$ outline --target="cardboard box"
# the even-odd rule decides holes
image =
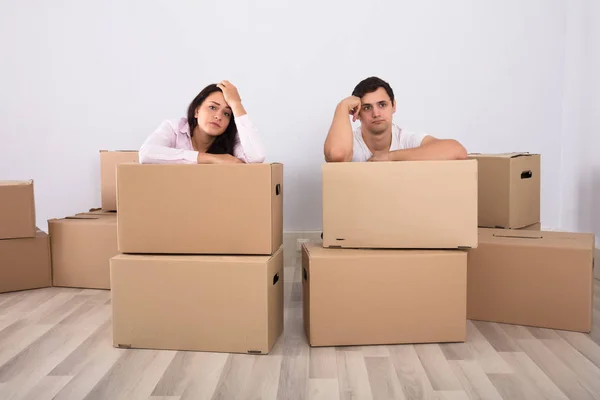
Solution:
[[[21,238],[32,238],[36,237],[36,221],[34,195],[33,181],[0,181],[0,239]]]
[[[116,214],[86,214],[82,213],[75,216],[59,219],[53,219],[48,221],[52,254],[53,280],[53,286],[102,289],[110,289],[110,259],[118,254],[117,243],[117,221]]]
[[[305,330],[311,346],[367,345],[440,342],[462,342],[466,340],[466,295],[467,253],[461,250],[385,250],[329,249],[312,243],[303,245],[302,255],[303,277],[303,311]]]
[[[593,267],[594,235],[578,233],[512,231],[497,229],[480,229],[479,247],[468,252],[468,300],[467,315],[469,319],[584,332],[589,332],[592,326],[593,294]]]
[[[51,277],[50,252],[48,235],[42,231],[38,230],[34,238],[5,239],[0,240],[0,293],[48,287],[52,286]]]
[[[118,233],[119,251],[124,253],[201,254],[245,254],[272,255],[282,245],[283,229],[283,164],[180,165],[124,164],[118,166]]]
[[[119,255],[111,259],[111,276],[113,319],[113,342],[115,347],[264,354],[270,351],[283,329],[283,249],[281,248],[272,256],[185,256]]]
[[[435,248],[444,249],[477,247],[477,162],[473,160],[456,161],[424,161],[357,163],[325,163],[322,168],[323,220],[323,247],[362,248]]]
[[[504,154],[470,154],[469,158],[479,160],[479,205],[478,226],[496,228],[520,228],[540,222],[540,205],[541,159],[539,154],[519,153],[508,153]]]
[[[139,163],[138,151],[130,150],[110,151],[102,150],[100,151],[101,193],[101,199],[102,209],[106,211],[117,211],[116,191],[117,185],[116,170],[116,166],[123,163]]]

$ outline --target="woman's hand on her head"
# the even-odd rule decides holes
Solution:
[[[241,98],[239,94],[238,90],[233,84],[226,80],[224,80],[217,84],[217,87],[220,88],[223,93],[224,98],[227,103],[231,106],[241,102]]]
[[[217,87],[221,89],[223,95],[226,102],[232,110],[235,117],[240,117],[246,114],[246,111],[242,105],[240,96],[238,91],[236,87],[227,80],[224,80],[217,84]]]

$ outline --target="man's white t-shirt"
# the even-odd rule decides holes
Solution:
[[[401,129],[394,123],[392,126],[392,136],[391,145],[389,151],[394,151],[419,147],[426,134],[422,133],[417,133],[405,131]],[[367,162],[373,155],[367,146],[363,139],[360,126],[353,131],[354,140],[353,143],[353,162]]]

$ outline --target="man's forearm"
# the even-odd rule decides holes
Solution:
[[[349,161],[352,159],[353,141],[352,127],[349,118],[348,111],[344,107],[338,106],[335,111],[334,118],[327,137],[324,148],[326,161],[331,162],[338,162]]]
[[[455,140],[451,139],[441,139],[415,148],[393,151],[389,153],[389,159],[392,161],[409,161],[432,160],[459,160],[466,159],[467,153],[463,146]]]

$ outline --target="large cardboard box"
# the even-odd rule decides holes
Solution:
[[[116,214],[82,213],[75,216],[59,219],[53,219],[48,221],[49,232],[52,252],[53,286],[102,289],[110,289],[110,259],[118,254],[117,243],[117,221]]]
[[[34,195],[33,181],[0,181],[0,239],[36,237],[36,222]]]
[[[519,153],[508,153],[504,154],[470,154],[469,158],[478,160],[479,166],[479,203],[478,226],[496,228],[520,228],[540,222],[540,210],[541,168],[540,163],[541,159],[539,154]]]
[[[115,347],[263,354],[270,351],[283,329],[283,249],[281,248],[272,256],[196,256],[119,255],[111,259],[111,276],[113,319],[113,342]]]
[[[42,231],[38,230],[34,238],[4,239],[0,241],[0,293],[23,290],[48,287],[52,285],[51,278],[50,252],[48,235]]]
[[[594,234],[552,232],[546,231],[537,232],[518,230],[480,229],[479,247],[468,252],[468,300],[467,315],[470,319],[574,331],[589,332],[592,326],[593,294],[593,268]]]
[[[240,254],[271,255],[282,245],[283,229],[283,164],[180,165],[145,165],[123,164],[118,166],[118,235],[119,251],[123,253],[202,254]]]
[[[326,249],[317,244],[303,244],[302,256],[303,278],[303,312],[305,329],[309,342],[313,346],[364,345],[440,342],[462,342],[466,340],[466,295],[467,253],[462,250],[388,250]]]
[[[477,247],[477,162],[473,160],[456,161],[425,161],[358,163],[325,163],[322,168],[323,220],[323,247],[362,248],[437,248],[444,249]]]
[[[101,190],[101,201],[102,209],[106,211],[117,211],[116,191],[117,185],[116,170],[116,166],[123,163],[138,163],[139,161],[138,151],[130,150],[111,151],[101,150],[100,154]]]

